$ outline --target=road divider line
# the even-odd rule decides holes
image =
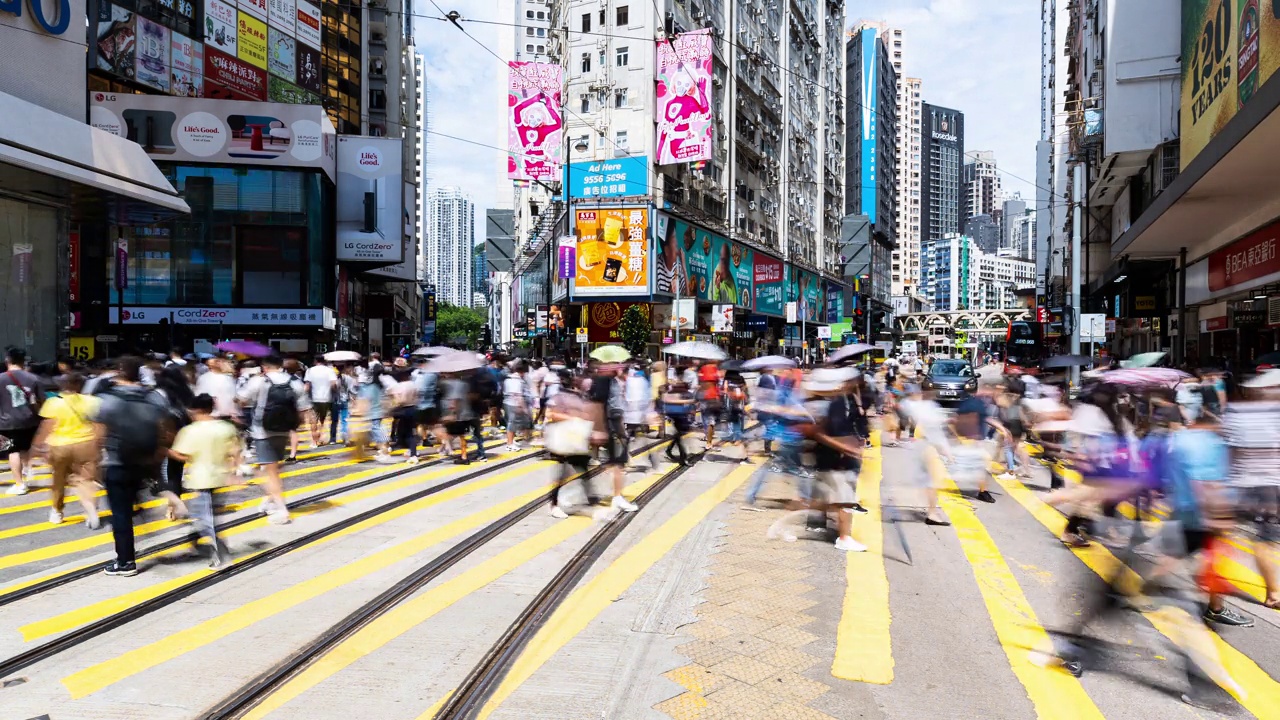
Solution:
[[[1280,684],[1246,655],[1225,641],[1216,633],[1211,633],[1223,666],[1228,674],[1243,692],[1219,683],[1231,695],[1248,711],[1262,720],[1280,720]],[[1019,481],[996,477],[997,482],[1038,521],[1056,537],[1061,535],[1067,525],[1065,516],[1045,503]],[[1094,541],[1086,547],[1072,549],[1078,558],[1101,578],[1119,577],[1120,581],[1140,585],[1141,579],[1134,571],[1121,563],[1109,549]],[[1156,630],[1171,640],[1179,632],[1161,613],[1142,613]]]
[[[486,718],[563,647],[620,597],[654,565],[668,553],[718,506],[743,484],[757,468],[758,462],[736,468],[625,552],[588,582],[568,596],[526,646],[494,693],[481,710],[479,718]]]
[[[453,522],[362,558],[358,561],[308,579],[107,661],[91,666],[64,678],[63,682],[74,699],[79,699],[140,672],[190,652],[398,562],[405,560],[435,545],[487,524],[545,493],[543,488]],[[527,474],[532,468],[520,468],[507,471],[493,477],[471,482],[404,505],[329,536],[328,540],[353,534],[406,515]],[[545,460],[534,467],[546,468],[554,464]]]
[[[1039,648],[1052,647],[1052,640],[1043,627],[993,539],[978,517],[971,503],[959,494],[959,489],[942,467],[940,459],[932,455],[933,475],[939,479],[939,503],[951,522],[966,559],[972,567],[975,579],[997,636],[1014,673],[1026,691],[1038,718],[1069,720],[1101,719],[1104,717],[1078,679],[1056,667],[1045,667],[1033,661],[1032,654]]]
[[[891,618],[889,599],[889,586],[884,558],[884,531],[881,505],[882,453],[877,432],[873,432],[873,448],[864,452],[857,488],[860,502],[867,511],[866,517],[853,520],[861,530],[855,537],[867,547],[866,553],[846,553],[846,586],[841,617],[837,629],[836,647],[831,673],[834,677],[846,680],[879,684],[890,684],[894,677],[894,663],[890,630]]]

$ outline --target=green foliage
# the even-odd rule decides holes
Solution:
[[[464,344],[468,347],[475,347],[479,342],[483,327],[487,320],[485,314],[475,309],[440,303],[437,309],[436,342],[440,344],[458,345]]]
[[[622,344],[634,357],[643,357],[647,355],[647,346],[651,333],[651,324],[645,307],[640,305],[632,305],[624,313],[619,326]]]

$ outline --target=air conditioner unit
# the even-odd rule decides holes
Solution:
[[[714,87],[722,87],[723,83],[720,77],[714,76],[712,79],[712,83]]]
[[[749,208],[752,212],[753,211],[757,210],[757,204],[755,201],[751,201],[750,203],[749,201]]]

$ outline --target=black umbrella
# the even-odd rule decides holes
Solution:
[[[1043,361],[1041,367],[1044,369],[1049,369],[1075,367],[1082,367],[1092,365],[1096,362],[1095,358],[1085,355],[1061,355],[1049,358]]]

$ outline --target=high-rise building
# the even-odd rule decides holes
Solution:
[[[1047,293],[1064,275],[1067,241],[1067,157],[1069,150],[1070,131],[1067,123],[1070,109],[1066,106],[1067,72],[1068,62],[1063,57],[1074,3],[1067,0],[1041,0],[1041,135],[1036,147],[1036,235],[1034,257],[1037,264],[1037,292],[1042,302],[1048,302]]]
[[[922,119],[921,79],[917,78],[899,78],[901,85],[898,122],[898,155],[899,159],[897,213],[898,244],[893,256],[893,296],[912,294],[920,282],[922,211]]]
[[[922,106],[923,124],[920,132],[922,163],[921,192],[921,232],[922,242],[937,240],[947,235],[960,233],[966,207],[964,203],[962,167],[964,152],[964,115],[959,111],[923,102]]]
[[[470,306],[473,299],[472,270],[475,231],[474,224],[475,208],[472,200],[458,188],[449,186],[432,191],[429,196],[427,214],[429,226],[427,256],[427,281],[435,285],[438,302],[461,306]]]
[[[1013,231],[1020,217],[1028,213],[1027,203],[1022,198],[1021,193],[1015,191],[1012,195],[1006,196],[1002,202],[1001,223],[1001,248],[1009,248],[1014,246]]]
[[[972,238],[983,252],[995,254],[1000,247],[1001,237],[1001,229],[994,218],[987,214],[979,214],[966,219],[963,224],[963,233]]]
[[[1033,262],[984,252],[973,238],[962,234],[948,233],[937,239],[926,241],[922,247],[923,295],[935,311],[985,310],[1006,309],[1017,307],[1016,291],[1034,286],[1035,267]]]
[[[1036,246],[1037,228],[1037,214],[1033,211],[1028,211],[1005,221],[1010,231],[1008,245],[1004,248],[1010,256],[1033,261]]]
[[[994,153],[990,151],[970,151],[965,154],[964,175],[965,208],[963,218],[967,219],[979,215],[988,215],[995,221],[1000,217],[1002,197],[1001,185]]]

